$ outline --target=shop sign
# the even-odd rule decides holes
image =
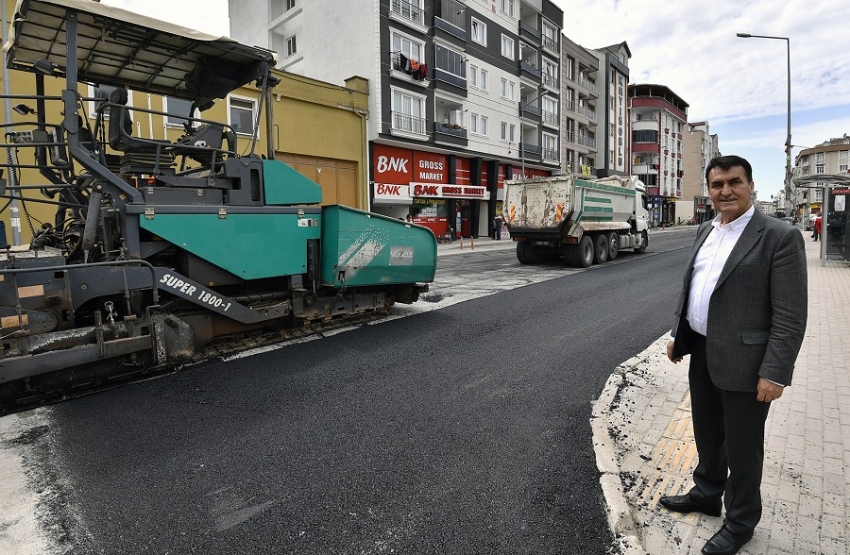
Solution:
[[[408,184],[412,179],[413,162],[411,159],[411,151],[382,145],[375,145],[373,162],[374,170],[374,181],[380,183],[387,183]]]
[[[835,195],[845,195],[850,194],[850,189],[834,189],[830,191],[830,194]]]
[[[409,185],[405,185],[382,183],[374,183],[374,202],[384,204],[408,204],[411,202],[410,189]]]
[[[476,199],[489,200],[490,195],[486,188],[482,187],[463,185],[439,185],[424,183],[411,183],[411,195],[415,197],[440,198],[471,198]]]
[[[414,167],[414,173],[411,181],[430,183],[439,183],[444,184],[448,182],[447,176],[448,176],[447,160],[445,155],[424,152],[414,151],[413,155]]]
[[[541,170],[529,168],[526,168],[524,174],[525,172],[525,178],[529,178],[548,177],[549,173],[545,170]],[[515,180],[523,179],[522,173],[514,173],[512,175],[512,179]],[[523,169],[514,167],[514,170],[518,170],[522,172]]]

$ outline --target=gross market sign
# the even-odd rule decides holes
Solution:
[[[410,183],[411,196],[422,198],[459,198],[489,200],[490,196],[489,191],[484,187],[465,185],[440,185],[425,183]]]

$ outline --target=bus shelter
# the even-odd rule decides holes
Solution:
[[[823,264],[828,260],[850,260],[850,173],[795,175],[792,179],[796,186],[814,189],[822,189],[823,195],[821,247],[821,259]]]

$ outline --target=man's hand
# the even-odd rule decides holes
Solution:
[[[674,359],[673,356],[674,341],[672,340],[667,343],[667,355],[668,357],[673,363],[677,363],[681,361],[683,357],[678,357]]]
[[[762,377],[760,377],[757,386],[757,400],[763,402],[770,402],[777,399],[783,395],[784,387]]]

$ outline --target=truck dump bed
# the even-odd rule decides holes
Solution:
[[[504,205],[504,217],[513,232],[558,232],[565,224],[569,225],[568,234],[576,225],[581,225],[584,231],[622,228],[629,227],[629,220],[633,214],[635,203],[635,180],[630,178],[610,177],[597,180],[588,180],[573,176],[554,176],[556,177],[506,181],[505,186]]]

